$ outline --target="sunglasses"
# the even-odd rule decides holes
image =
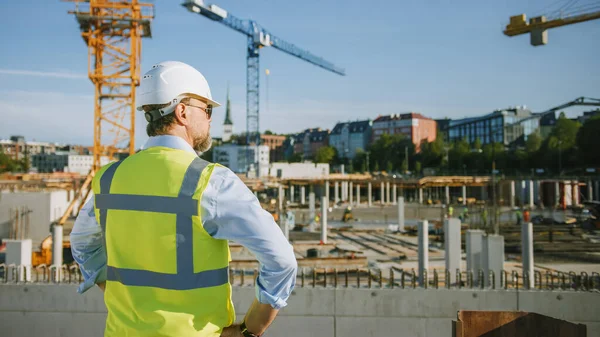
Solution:
[[[184,105],[197,108],[203,111],[208,115],[208,119],[211,119],[212,115],[212,105],[209,105],[205,108],[202,107],[189,104],[184,104]]]

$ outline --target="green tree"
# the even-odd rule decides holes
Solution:
[[[475,143],[474,141],[473,148],[476,150],[481,150],[482,148],[482,143],[479,137],[477,139],[476,137]]]
[[[589,167],[589,166],[600,167],[600,151],[598,151],[598,146],[600,143],[600,115],[589,120],[580,128],[576,138],[576,143],[580,154],[579,158],[581,159],[582,164]]]
[[[539,133],[540,132],[534,132],[528,136],[525,147],[528,154],[532,155],[533,154],[539,150],[542,144],[542,138]]]
[[[266,135],[274,135],[274,134],[271,130],[267,130],[263,133]]]
[[[332,162],[334,158],[336,153],[334,148],[330,146],[325,146],[318,149],[315,156],[315,162],[318,163],[330,163]]]
[[[288,163],[301,162],[302,160],[302,154],[300,153],[294,153],[287,159]]]
[[[388,160],[386,166],[386,171],[388,174],[392,172],[393,171],[393,167],[392,162]]]

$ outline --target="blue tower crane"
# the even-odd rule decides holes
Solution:
[[[258,146],[260,142],[259,119],[259,52],[260,48],[269,46],[313,64],[331,72],[344,76],[345,70],[336,66],[330,62],[277,37],[272,34],[262,27],[256,22],[252,20],[242,20],[230,14],[225,10],[213,4],[205,4],[203,0],[186,0],[181,4],[191,12],[196,13],[223,24],[247,36],[247,101],[246,105],[247,113],[246,127],[247,131],[247,142],[249,146],[253,142]],[[259,167],[256,161],[254,162],[258,173]],[[252,162],[247,159],[247,163]],[[258,158],[258,152],[255,157]]]

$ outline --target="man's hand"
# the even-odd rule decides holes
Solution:
[[[222,332],[220,336],[223,337],[242,337],[240,326],[239,324],[235,324],[228,327],[225,327]]]

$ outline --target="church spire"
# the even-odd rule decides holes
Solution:
[[[233,125],[232,121],[231,120],[231,115],[230,108],[231,110],[230,104],[229,85],[228,83],[227,92],[226,111],[225,119],[223,125]]]

